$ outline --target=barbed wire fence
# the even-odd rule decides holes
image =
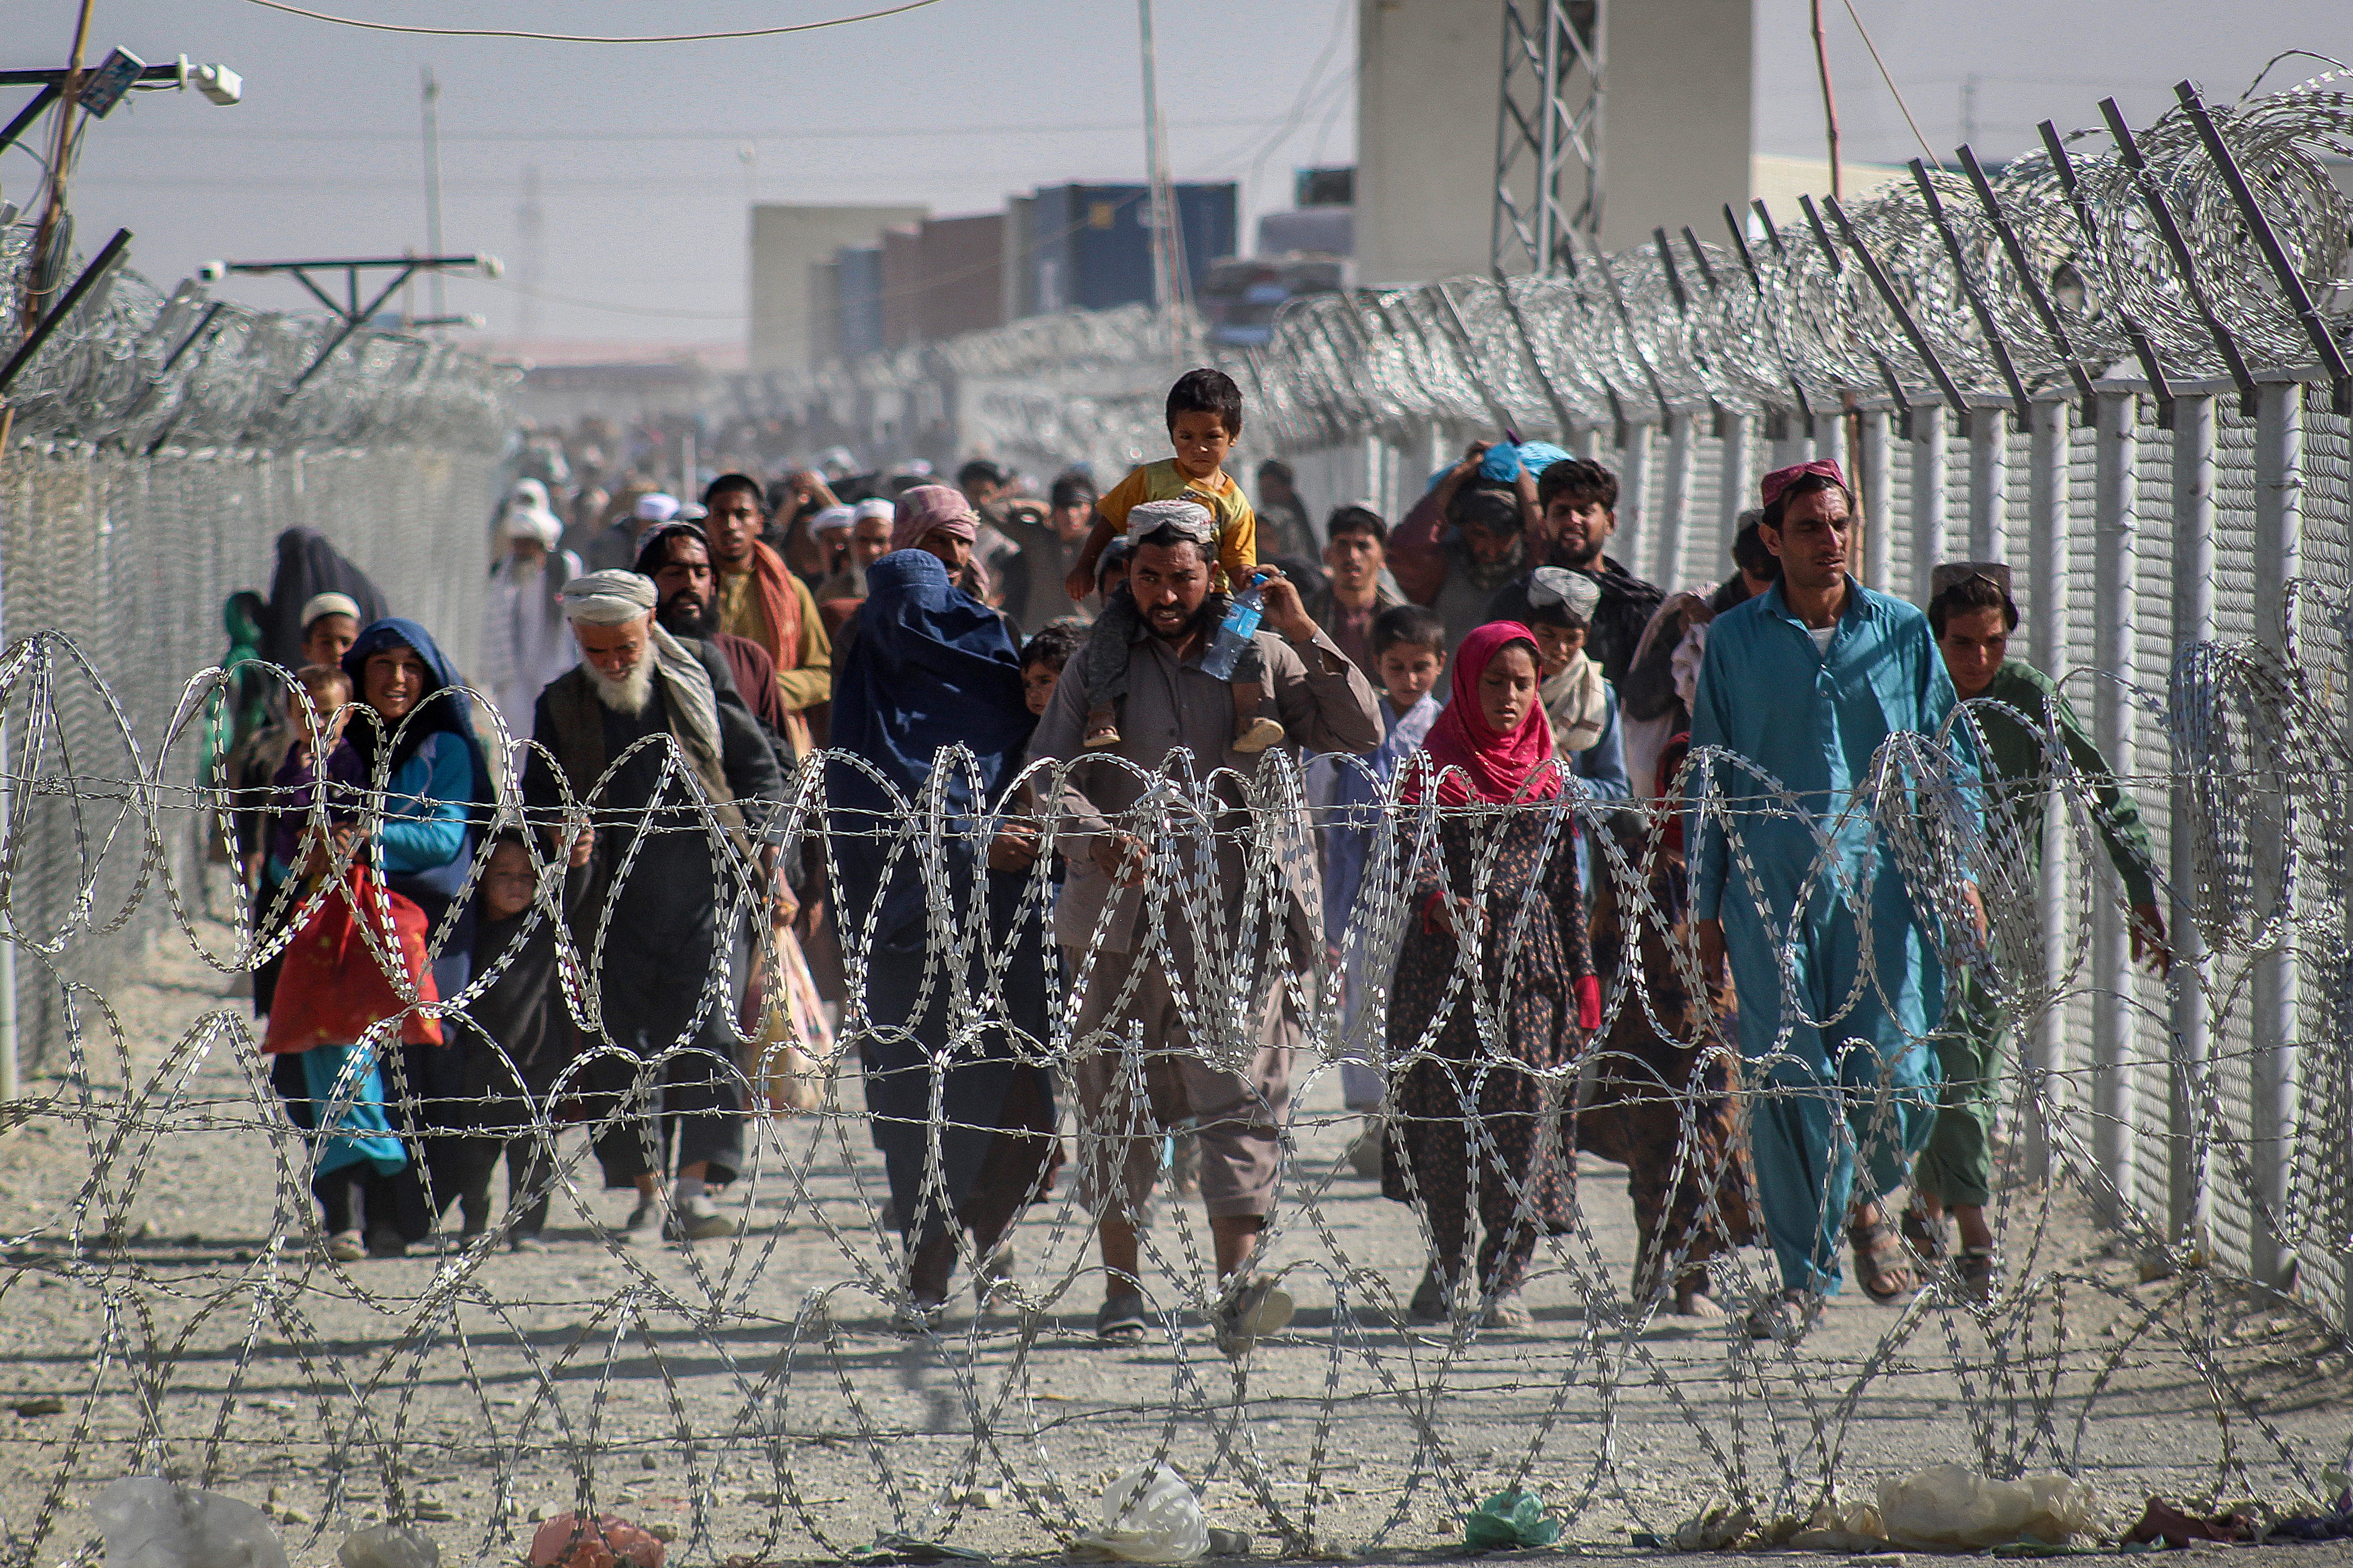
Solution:
[[[0,583],[7,639],[61,630],[105,677],[102,689],[59,679],[53,709],[23,701],[6,716],[5,742],[27,773],[136,780],[179,795],[202,784],[200,747],[174,731],[189,672],[216,661],[226,645],[223,602],[237,589],[269,590],[276,535],[295,525],[314,527],[372,576],[397,611],[433,626],[462,666],[472,659],[501,444],[507,439],[506,396],[518,374],[438,342],[375,331],[356,331],[295,389],[338,325],[216,300],[192,280],[168,293],[124,268],[83,300],[5,390],[8,437],[0,454]],[[11,932],[20,945],[74,951],[73,977],[103,986],[165,922],[155,878],[166,864],[193,893],[192,858],[210,853],[205,824],[184,815],[142,856],[92,855],[93,845],[148,831],[149,798],[137,792],[68,792],[19,795],[11,805]],[[17,1005],[20,1058],[37,1068],[64,1039],[58,989],[28,986]],[[12,298],[32,246],[30,226],[0,226],[0,292]],[[100,948],[74,940],[94,929],[110,934]]]
[[[67,1066],[0,1125],[0,1341],[26,1458],[0,1485],[11,1560],[95,1562],[98,1493],[127,1473],[253,1497],[306,1563],[358,1523],[413,1525],[492,1558],[564,1511],[643,1519],[691,1562],[1028,1552],[1082,1542],[1103,1486],[1138,1463],[1173,1462],[1212,1514],[1304,1555],[1460,1541],[1464,1514],[1499,1488],[1535,1487],[1581,1539],[1858,1543],[1871,1483],[1954,1459],[1999,1479],[2058,1468],[2104,1489],[2100,1534],[2128,1522],[2141,1491],[2312,1510],[2353,1457],[2342,1427],[2348,1106],[2345,909],[2347,422],[2289,289],[2248,283],[2202,138],[2179,116],[2137,135],[2150,185],[2071,153],[2077,188],[2202,215],[2174,287],[2136,222],[2045,211],[2015,286],[2049,281],[2071,348],[2031,357],[2039,309],[1999,315],[2023,408],[1926,208],[1893,196],[1784,230],[1669,279],[1663,255],[1595,259],[1577,279],[1352,295],[1297,310],[1246,374],[1263,427],[1302,452],[1346,447],[1395,474],[1504,421],[1620,458],[1630,562],[1668,582],[1708,582],[1757,468],[1828,447],[1860,470],[1868,580],[1902,590],[1964,534],[1979,558],[2026,545],[2029,643],[2080,699],[2147,808],[2184,962],[2163,987],[2130,971],[2091,791],[2056,752],[2042,801],[2052,875],[1995,910],[1992,975],[2021,1022],[1994,1219],[2005,1270],[1992,1300],[1970,1304],[1947,1271],[1901,1310],[1842,1306],[1803,1342],[1751,1342],[1735,1322],[1671,1322],[1600,1163],[1587,1160],[1572,1219],[1539,1245],[1529,1328],[1490,1332],[1471,1309],[1418,1325],[1399,1307],[1429,1249],[1421,1222],[1353,1184],[1336,1068],[1353,1058],[1394,1083],[1430,1051],[1337,1010],[1312,959],[1278,977],[1305,1018],[1266,1255],[1303,1305],[1293,1329],[1228,1363],[1198,1330],[1219,1288],[1192,1200],[1167,1201],[1146,1242],[1151,1334],[1124,1352],[1092,1345],[1096,1215],[1058,1184],[968,1312],[901,1334],[910,1281],[857,1086],[875,1026],[850,998],[815,1112],[754,1122],[727,1241],[633,1247],[557,1094],[510,1128],[554,1156],[555,1251],[540,1258],[446,1235],[407,1259],[330,1263],[309,1184],[319,1149],[289,1121],[229,981],[261,954],[244,924],[211,919],[185,850],[218,802],[186,726],[218,680],[212,605],[244,579],[206,553],[244,496],[318,524],[454,642],[470,626],[492,443],[495,374],[450,363],[403,421],[321,413],[352,455],[298,440],[118,454],[86,403],[172,306],[132,290],[50,386],[47,447],[10,451],[6,507],[9,931],[54,994]],[[1311,819],[1297,764],[1279,754],[1256,773],[1161,777],[1123,824],[1151,849],[1155,896],[1136,942],[1198,955],[1183,1006],[1207,1057],[1237,1060]],[[1063,321],[917,355],[846,370],[826,394],[895,420],[918,395],[955,403],[971,429],[1059,410],[1061,447],[1113,460],[1157,447],[1159,388],[1184,343],[1151,323]],[[2308,181],[2345,109],[2324,84],[2220,117],[2255,202],[2319,209],[2274,229],[2307,292],[2344,275],[2345,201]],[[922,988],[953,998],[946,1059],[1008,1029],[1018,944],[1052,896],[1042,868],[1004,917],[927,875]],[[785,852],[816,840],[830,861],[868,831],[916,868],[976,862],[1006,814],[891,798],[872,828],[843,816],[820,757],[778,808]],[[1936,902],[1961,875],[2015,889],[2016,842],[1975,837],[1925,787],[1873,802],[1915,898]],[[1370,876],[1349,922],[1377,971],[1402,939],[1440,817],[1382,795]],[[1104,958],[1099,935],[1069,952],[1047,1025],[1012,1046],[1059,1084],[1091,1050],[1138,1082],[1150,1068],[1134,1039],[1081,1029],[1070,976]],[[1665,921],[1648,877],[1666,816],[1626,845],[1577,801],[1535,810],[1579,820],[1633,931]],[[602,936],[559,933],[588,1051],[609,1047],[584,993]],[[1743,1306],[1778,1283],[1752,1250],[1710,1260],[1723,1297]],[[1675,1170],[1715,1156],[1697,1132],[1706,1092],[1672,1086]],[[447,1133],[453,1106],[398,1084],[413,1151]],[[216,436],[263,374],[241,348],[220,363]],[[2011,253],[1992,218],[1959,266],[1985,293]],[[136,523],[184,550],[150,579],[114,538]],[[82,488],[32,522],[34,461],[74,470]],[[322,496],[372,520],[387,486],[417,509],[366,531],[307,508]],[[1586,1045],[1533,1073],[1560,1096],[1611,1053]],[[1712,1024],[1656,1010],[1652,1031],[1720,1059]],[[2014,229],[2039,176],[2021,163],[1989,185]],[[739,1096],[764,1094],[776,1062],[747,1050],[726,1068]],[[1488,1008],[1497,981],[1467,952],[1449,985]],[[927,1185],[961,1113],[934,1096]],[[442,459],[455,520],[429,516],[442,490],[397,483]],[[1208,868],[1230,851],[1243,896],[1220,907]],[[1599,1039],[1653,996],[1616,985]],[[743,974],[719,964],[691,981],[717,1005]],[[1889,777],[1933,778],[1927,753],[1895,748]],[[881,962],[852,921],[843,935],[852,974]],[[2210,318],[2248,363],[2252,412]],[[1071,827],[1050,805],[1034,813],[1050,846]]]
[[[1862,489],[1863,582],[1925,604],[1930,568],[1952,558],[2015,562],[2024,654],[2084,707],[2117,770],[2135,777],[2180,899],[2168,921],[2214,950],[2169,987],[2134,971],[2115,911],[2091,910],[2094,973],[2050,1019],[2035,1050],[2041,1071],[2097,1066],[2068,1116],[2096,1112],[2122,1209],[2185,1254],[2219,1256],[2275,1285],[2299,1280],[2339,1319],[2353,1309],[2341,1259],[2353,1199],[2342,1182],[2291,1191],[2295,1149],[2346,1145],[2350,1088],[2303,1057],[2342,1028],[2339,903],[2318,887],[2342,852],[2327,817],[2293,809],[2308,780],[2268,796],[2285,850],[2232,864],[2238,924],[2226,933],[2204,918],[2214,833],[2195,790],[2215,744],[2256,745],[2274,718],[2223,726],[2202,706],[2224,692],[2295,691],[2303,731],[2347,733],[2353,535],[2353,197],[2339,181],[2353,156],[2353,97],[2336,70],[2288,89],[2212,104],[2185,81],[2177,108],[2137,130],[2106,102],[2093,131],[2042,130],[2042,147],[1989,171],[1970,153],[1855,202],[1806,201],[1799,213],[1728,212],[1716,237],[1690,227],[1550,278],[1469,279],[1307,299],[1286,308],[1265,351],[1226,354],[1138,310],[1124,361],[1098,321],[1029,323],[825,374],[837,417],[917,381],[960,399],[968,445],[1025,457],[1033,427],[1112,472],[1162,449],[1159,397],[1174,353],[1222,363],[1244,383],[1250,429],[1341,500],[1364,496],[1394,519],[1473,437],[1547,435],[1617,470],[1622,486],[1612,555],[1669,590],[1728,575],[1730,541],[1761,473],[1819,455],[1840,458]],[[791,406],[818,388],[768,380],[760,394]],[[2303,1215],[2338,1242],[2299,1249]],[[2048,931],[2068,892],[2042,889]],[[2214,1098],[2211,1125],[2190,1112],[2201,1093]]]

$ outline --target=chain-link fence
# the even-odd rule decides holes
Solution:
[[[5,744],[33,787],[17,792],[10,817],[13,932],[20,952],[72,953],[58,971],[18,969],[19,1056],[37,1067],[61,1038],[68,982],[103,983],[134,957],[168,911],[156,879],[194,893],[207,825],[184,816],[142,855],[90,853],[108,836],[136,842],[148,791],[180,800],[205,783],[201,716],[177,711],[190,676],[225,655],[224,600],[239,589],[269,590],[277,534],[296,524],[316,528],[379,584],[395,611],[427,624],[463,665],[473,654],[511,372],[438,342],[370,331],[354,333],[295,391],[293,385],[339,331],[338,322],[250,310],[185,283],[167,297],[126,270],[87,297],[6,387],[0,465],[0,584],[8,641],[43,630],[67,633],[91,668],[59,668],[38,684],[45,695],[5,714]],[[0,227],[0,297],[12,298],[30,245],[30,226]],[[118,781],[108,790],[79,795],[37,782],[85,777]],[[90,926],[117,928],[104,944],[73,941]]]

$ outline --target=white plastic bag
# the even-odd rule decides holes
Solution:
[[[1159,1564],[1195,1562],[1208,1555],[1210,1534],[1198,1500],[1187,1483],[1165,1465],[1133,1467],[1118,1477],[1104,1492],[1103,1527],[1080,1537],[1080,1545],[1125,1562]]]
[[[2090,1528],[2099,1508],[2097,1495],[2090,1486],[2058,1473],[2031,1476],[2014,1481],[1992,1481],[1962,1466],[1944,1465],[1925,1469],[1903,1479],[1883,1482],[1879,1489],[1880,1509],[1889,1538],[1905,1545],[1978,1548],[2027,1541],[2057,1546]]]
[[[103,1534],[107,1568],[288,1568],[287,1555],[259,1509],[233,1498],[184,1487],[160,1477],[130,1477],[110,1484],[93,1505]]]

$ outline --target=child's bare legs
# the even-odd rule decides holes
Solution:
[[[1967,1249],[1990,1249],[1994,1244],[1983,1206],[1977,1205],[1954,1205],[1951,1209],[1962,1247]],[[1946,1207],[1936,1194],[1922,1192],[1918,1195],[1921,1207],[1932,1221],[1940,1218]]]

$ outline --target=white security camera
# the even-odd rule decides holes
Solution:
[[[195,67],[190,74],[190,79],[212,103],[221,106],[232,106],[241,101],[242,79],[239,74],[221,63],[208,63]]]
[[[220,282],[227,275],[226,262],[216,259],[205,261],[198,266],[196,276],[202,281],[208,284]]]
[[[479,258],[479,269],[481,276],[487,279],[497,279],[502,276],[503,267],[500,258],[494,256],[483,255]]]

